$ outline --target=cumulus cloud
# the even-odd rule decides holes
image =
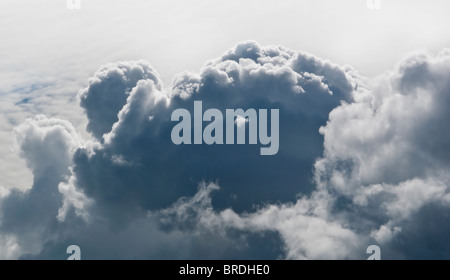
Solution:
[[[77,96],[88,117],[87,129],[95,140],[83,140],[69,122],[42,116],[27,120],[15,130],[21,152],[34,176],[33,187],[27,191],[0,192],[0,245],[9,248],[3,258],[64,258],[65,246],[75,243],[85,249],[83,256],[90,258],[255,258],[330,259],[364,258],[366,246],[376,243],[388,248],[383,255],[388,258],[415,256],[407,247],[422,240],[419,250],[429,256],[446,256],[443,250],[428,247],[426,241],[436,234],[435,225],[427,225],[427,231],[419,232],[428,215],[437,215],[440,221],[448,214],[449,155],[447,150],[450,133],[447,126],[449,99],[450,52],[445,50],[436,55],[415,54],[405,59],[391,72],[371,83],[349,66],[342,67],[309,54],[290,50],[280,46],[261,46],[254,42],[242,42],[219,57],[207,62],[198,73],[184,72],[174,77],[171,89],[164,87],[157,72],[145,61],[110,63],[99,69]],[[278,109],[280,113],[279,152],[273,156],[260,156],[258,145],[176,145],[171,142],[171,112],[180,107],[193,114],[195,100],[202,100],[203,109]]]
[[[80,148],[83,142],[71,124],[66,121],[39,115],[32,119],[28,119],[15,129],[17,140],[28,167],[33,171],[33,186],[25,191],[16,189],[10,190],[8,195],[4,196],[0,204],[1,223],[0,228],[0,235],[11,243],[13,239],[14,251],[21,252],[38,252],[49,237],[49,233],[57,227],[56,217],[63,196],[58,190],[58,184],[64,181],[69,174],[69,169],[72,164],[72,156],[76,149]]]
[[[351,102],[353,77],[344,69],[318,59],[300,59],[304,54],[278,47],[262,47],[253,42],[245,42],[228,51],[224,56],[206,63],[199,74],[185,73],[175,76],[172,92],[162,89],[156,74],[145,76],[129,89],[120,91],[127,97],[123,99],[123,107],[119,109],[103,105],[102,99],[94,98],[100,93],[110,94],[108,88],[114,76],[103,73],[116,72],[117,65],[110,64],[97,73],[92,80],[99,85],[107,84],[99,90],[91,90],[93,82],[80,93],[82,105],[96,111],[111,110],[110,114],[116,116],[115,123],[108,121],[108,127],[101,131],[104,141],[102,148],[97,150],[93,156],[87,156],[81,148],[76,154],[74,170],[80,187],[90,196],[120,217],[141,209],[156,209],[168,206],[182,196],[194,196],[199,182],[220,180],[220,196],[212,200],[215,206],[221,208],[233,207],[238,211],[250,210],[255,205],[271,201],[294,201],[296,193],[308,193],[313,189],[312,178],[312,164],[322,151],[323,138],[318,131],[326,122],[329,111],[344,101]],[[172,111],[178,108],[186,108],[193,116],[193,104],[195,100],[203,101],[203,109],[216,108],[222,111],[226,109],[275,108],[280,110],[280,150],[276,156],[261,158],[255,145],[178,145],[174,145],[170,140],[170,133],[174,124],[170,120]],[[89,118],[88,128],[98,122],[107,125],[101,116],[98,120],[93,113]],[[302,63],[311,65],[311,73],[307,69],[293,70]],[[118,81],[128,80],[124,71],[124,76],[115,77]],[[130,164],[118,164],[117,158]]]
[[[91,134],[101,141],[103,134],[110,132],[112,127],[118,120],[118,113],[127,103],[127,99],[130,92],[140,80],[152,80],[160,91],[162,86],[159,76],[153,68],[145,61],[133,61],[125,63],[108,64],[99,69],[89,81],[89,85],[79,93],[80,106],[84,108],[89,121],[87,129]]]
[[[435,56],[427,54],[413,54],[403,60],[394,70],[378,80],[371,91],[364,90],[355,95],[356,102],[340,106],[332,111],[327,125],[321,128],[321,132],[324,136],[325,156],[315,163],[318,186],[341,195],[349,200],[336,206],[341,210],[355,207],[361,212],[346,213],[367,220],[375,228],[371,234],[378,242],[394,246],[386,242],[396,242],[395,235],[404,234],[401,238],[412,234],[404,232],[403,227],[415,222],[421,211],[430,205],[437,206],[439,210],[436,215],[447,215],[449,178],[448,173],[449,163],[448,147],[450,143],[448,124],[449,84],[447,77],[450,72],[450,58],[448,50],[443,50]],[[427,239],[434,238],[429,235],[422,235],[420,231],[413,234],[419,241],[420,247],[427,243]]]

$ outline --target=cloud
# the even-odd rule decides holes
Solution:
[[[82,217],[85,221],[89,221],[89,209],[93,202],[92,200],[85,196],[85,194],[79,191],[76,187],[76,178],[72,175],[67,182],[61,182],[58,186],[58,191],[62,194],[63,198],[63,205],[59,208],[57,218],[59,222],[64,222],[67,216],[72,208],[74,210],[76,215]]]
[[[3,235],[3,233],[0,237],[0,259],[4,260],[7,259],[14,259],[19,257],[20,255],[19,247],[16,240],[14,237],[15,236]]]
[[[26,121],[15,129],[22,156],[35,177],[30,190],[1,192],[0,245],[9,249],[3,258],[65,258],[65,248],[71,244],[80,245],[86,258],[244,258],[341,259],[364,258],[366,247],[372,243],[381,244],[383,258],[417,257],[421,251],[425,257],[446,256],[444,249],[428,246],[426,242],[441,232],[427,217],[435,215],[437,222],[444,220],[448,213],[449,130],[447,126],[449,99],[450,52],[445,50],[436,55],[414,54],[404,59],[393,71],[374,81],[368,81],[349,66],[342,67],[309,54],[290,50],[280,46],[261,46],[254,42],[242,42],[218,58],[207,62],[198,73],[184,72],[174,77],[171,89],[164,87],[156,71],[145,61],[113,62],[100,68],[78,96],[88,119],[87,128],[94,140],[82,139],[69,122],[40,115]],[[258,145],[175,145],[171,140],[171,112],[182,107],[194,115],[195,100],[202,100],[203,109],[280,109],[280,150],[275,156],[260,156]],[[420,242],[417,251],[410,251],[415,242]]]
[[[340,104],[342,100],[352,102],[352,77],[344,69],[310,56],[303,61],[299,57],[308,55],[277,47],[261,47],[253,42],[245,42],[228,51],[223,57],[207,62],[199,74],[183,73],[175,77],[172,92],[162,89],[156,75],[139,75],[140,80],[134,79],[133,85],[126,90],[123,81],[130,80],[126,71],[119,75],[99,74],[115,70],[100,70],[88,88],[80,92],[82,106],[99,113],[99,117],[87,109],[89,119],[88,130],[100,123],[105,127],[100,131],[92,131],[97,138],[103,135],[104,142],[101,149],[96,150],[94,156],[87,156],[82,149],[75,154],[74,169],[80,189],[113,213],[118,221],[122,215],[126,220],[128,212],[166,207],[182,196],[194,196],[199,181],[220,181],[221,195],[212,200],[215,207],[223,208],[232,207],[239,211],[251,210],[253,206],[270,201],[293,201],[297,193],[308,193],[313,189],[312,178],[312,165],[316,157],[322,153],[323,138],[318,131],[326,122],[329,111]],[[280,148],[278,154],[272,157],[261,157],[255,145],[174,145],[170,140],[170,133],[174,123],[170,121],[172,112],[178,108],[186,108],[193,116],[193,104],[195,100],[203,101],[203,109],[216,108],[222,111],[226,109],[275,108],[280,110]],[[114,96],[122,93],[121,109],[105,105],[101,96]],[[311,64],[310,68],[319,73],[293,70],[302,63]],[[101,69],[131,68],[124,62]],[[110,84],[121,84],[110,93]],[[116,163],[118,158],[130,164],[122,165]],[[105,116],[116,116],[114,120],[110,119],[105,123]]]
[[[449,130],[446,123],[448,119],[449,95],[450,84],[446,77],[450,71],[450,58],[448,50],[443,50],[435,56],[424,53],[412,54],[397,65],[396,69],[378,80],[371,91],[364,90],[355,95],[356,102],[342,105],[331,112],[328,124],[320,129],[324,136],[325,156],[315,163],[318,186],[327,189],[349,200],[344,203],[337,204],[337,209],[345,211],[354,219],[366,220],[374,229],[371,234],[378,242],[395,247],[399,239],[410,238],[412,233],[402,230],[412,223],[422,223],[420,217],[423,209],[428,208],[441,209],[434,214],[440,216],[448,214],[449,159],[448,148],[450,137]],[[426,232],[426,226],[415,225],[419,230],[413,235],[419,245],[407,243],[396,249],[401,252],[408,246],[423,247],[433,236]],[[434,254],[440,255],[444,252],[435,247]],[[368,228],[360,228],[361,234]],[[393,252],[391,256],[400,256]],[[423,257],[433,256],[429,253]]]
[[[30,252],[39,252],[43,242],[52,237],[50,233],[58,228],[56,218],[63,197],[58,190],[58,184],[64,181],[70,173],[69,169],[72,164],[72,156],[76,149],[82,146],[83,142],[71,124],[67,121],[46,117],[38,114],[35,118],[26,120],[23,124],[19,125],[14,131],[21,149],[22,155],[25,159],[28,167],[33,171],[33,185],[30,189],[24,190],[13,189],[9,190],[9,194],[2,199],[0,212],[1,216],[0,234],[3,239],[14,243],[14,252],[22,252],[23,248]]]
[[[89,81],[89,86],[80,91],[79,96],[80,104],[85,110],[88,120],[87,130],[93,134],[97,139],[102,140],[103,134],[110,132],[112,127],[118,120],[118,114],[127,102],[127,98],[131,91],[140,80],[152,80],[157,88],[161,91],[161,82],[159,76],[151,66],[146,61],[137,61],[135,62],[108,64],[99,69]]]
[[[219,186],[213,183],[208,184],[204,183],[200,187],[198,192],[193,198],[182,198],[171,206],[156,213],[150,213],[150,216],[158,216],[162,225],[167,228],[191,228],[220,232],[226,232],[232,229],[236,229],[246,232],[277,232],[285,245],[285,258],[290,259],[342,259],[354,257],[354,253],[361,245],[362,239],[349,229],[334,221],[327,216],[330,202],[323,195],[316,193],[310,198],[303,198],[294,203],[268,205],[252,213],[238,214],[230,208],[219,212],[212,207],[211,200],[211,192],[219,190]]]
[[[81,85],[69,79],[59,78],[49,74],[45,77],[53,77],[39,79],[31,78],[9,90],[2,91],[0,99],[0,109],[2,113],[0,116],[0,151],[2,155],[2,161],[0,161],[0,172],[2,175],[0,179],[0,185],[10,188],[26,189],[30,187],[33,180],[31,171],[26,166],[25,160],[19,156],[20,149],[16,143],[12,131],[27,119],[43,113],[49,116],[70,121],[77,131],[80,132],[86,139],[88,134],[84,130],[85,123],[83,111],[77,104],[73,88],[78,89]]]
[[[2,217],[12,217],[2,222],[2,226],[17,234],[13,226],[30,226],[25,221],[22,225],[14,216],[20,214],[9,207],[13,202],[23,200],[29,216],[40,213],[31,211],[33,203],[44,203],[32,195],[45,188],[52,202],[45,204],[47,223],[40,222],[42,229],[55,230],[57,239],[41,238],[34,249],[23,253],[29,257],[41,249],[42,244],[49,244],[60,238],[58,229],[71,223],[90,226],[94,223],[99,227],[132,228],[143,221],[148,212],[171,206],[182,197],[196,197],[198,183],[205,181],[215,181],[220,183],[219,195],[213,196],[210,201],[212,209],[232,209],[238,213],[250,210],[273,201],[294,201],[297,193],[308,193],[313,189],[311,168],[316,156],[321,154],[323,138],[318,132],[319,127],[325,124],[329,111],[340,104],[342,100],[352,102],[353,77],[344,69],[308,55],[278,47],[262,47],[253,42],[245,42],[228,51],[223,57],[207,62],[199,74],[183,73],[175,77],[172,91],[164,88],[155,70],[146,61],[122,62],[106,65],[97,71],[87,87],[80,91],[79,100],[88,118],[87,128],[98,141],[82,141],[69,123],[39,116],[18,127],[16,132],[23,155],[36,176],[30,192],[12,194],[3,200]],[[194,100],[202,100],[205,108],[216,108],[223,110],[230,108],[276,108],[281,110],[280,152],[274,157],[261,157],[253,145],[218,146],[176,146],[170,140],[170,131],[174,124],[170,120],[171,111],[183,107],[192,112]],[[259,234],[242,229],[233,234],[237,236],[256,235],[247,242],[259,241]],[[309,73],[306,69],[294,71],[302,63],[311,64]],[[148,222],[150,226],[163,226],[160,222]],[[207,230],[201,230],[201,235],[211,235]],[[230,226],[225,232],[237,231]],[[278,237],[274,237],[271,244],[276,244]],[[270,254],[280,255],[279,250]],[[222,240],[229,237],[222,234]],[[299,58],[309,56],[304,61]]]

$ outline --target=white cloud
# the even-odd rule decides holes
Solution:
[[[61,182],[58,186],[58,190],[63,196],[63,205],[59,208],[57,218],[60,222],[64,222],[68,213],[73,206],[74,211],[75,209],[75,214],[82,217],[85,221],[89,221],[89,207],[95,202],[89,198],[83,193],[78,190],[75,182],[76,178],[72,175],[67,182]]]
[[[10,260],[18,258],[20,255],[20,248],[15,237],[14,236],[4,235],[0,234],[0,260]]]
[[[207,184],[203,183],[195,196],[189,199],[183,198],[169,208],[159,212],[162,223],[173,223],[177,225],[184,224],[191,224],[204,229],[220,232],[235,228],[243,231],[258,232],[272,231],[280,234],[285,245],[285,258],[290,259],[343,259],[355,257],[357,250],[363,248],[362,238],[348,228],[343,227],[340,223],[327,217],[328,213],[323,216],[324,212],[328,212],[327,202],[325,197],[317,193],[313,197],[300,199],[294,204],[269,205],[253,213],[236,214],[231,208],[218,212],[212,208],[210,196],[212,191],[220,189],[217,185],[212,183]]]
[[[365,89],[355,94],[356,103],[342,105],[331,112],[328,124],[320,129],[325,141],[324,157],[316,162],[315,166],[319,187],[351,199],[359,212],[346,211],[349,217],[359,216],[359,219],[367,219],[373,229],[371,234],[378,242],[386,244],[402,233],[402,228],[416,218],[416,214],[426,205],[439,205],[447,209],[448,205],[450,180],[448,175],[450,155],[447,148],[450,143],[450,131],[447,124],[449,116],[450,85],[447,78],[450,68],[449,50],[444,50],[434,56],[424,53],[411,54],[398,64],[395,70],[372,82],[374,89],[369,91]]]

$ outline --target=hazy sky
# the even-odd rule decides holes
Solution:
[[[372,76],[381,73],[393,65],[405,52],[425,48],[435,52],[447,45],[450,28],[450,19],[447,12],[450,5],[446,0],[425,1],[413,0],[399,0],[381,1],[381,10],[368,10],[365,0],[349,0],[337,1],[267,0],[225,1],[215,0],[193,1],[173,0],[141,1],[103,0],[81,1],[81,10],[68,10],[64,0],[42,1],[6,1],[0,2],[1,66],[2,82],[4,77],[15,70],[35,75],[42,73],[78,70],[86,74],[94,70],[103,63],[121,59],[146,59],[156,67],[166,83],[171,81],[173,74],[184,70],[197,71],[205,61],[223,52],[225,48],[243,40],[255,40],[264,45],[283,45],[292,49],[306,51],[341,64],[351,64],[362,74]],[[74,69],[74,64],[82,64],[84,69]],[[14,82],[14,78],[8,81],[7,85]]]

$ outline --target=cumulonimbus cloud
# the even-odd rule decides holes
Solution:
[[[16,132],[23,155],[35,175],[33,187],[26,192],[12,191],[1,196],[0,246],[11,248],[3,257],[56,258],[64,254],[64,247],[68,241],[87,249],[87,258],[232,258],[236,256],[251,258],[335,259],[364,257],[366,247],[373,242],[390,247],[387,257],[408,257],[405,240],[411,242],[426,238],[434,232],[428,232],[421,237],[411,235],[411,220],[423,221],[423,209],[433,206],[446,214],[449,197],[447,192],[450,133],[445,123],[448,118],[450,58],[448,50],[435,55],[414,55],[401,62],[396,69],[371,85],[350,66],[342,67],[311,55],[277,46],[261,46],[253,42],[243,42],[221,56],[206,63],[199,73],[182,73],[174,77],[171,90],[164,87],[157,72],[145,61],[111,63],[101,68],[78,95],[88,119],[87,129],[96,140],[82,140],[68,122],[37,116],[17,128]],[[256,145],[175,145],[171,140],[171,113],[178,108],[185,108],[192,113],[194,100],[201,100],[205,109],[251,108],[280,109],[280,146],[277,155],[261,157]],[[25,234],[23,229],[34,229],[34,234]],[[265,247],[252,245],[264,241]],[[420,251],[428,250],[422,242]],[[95,243],[100,235],[104,241]]]

